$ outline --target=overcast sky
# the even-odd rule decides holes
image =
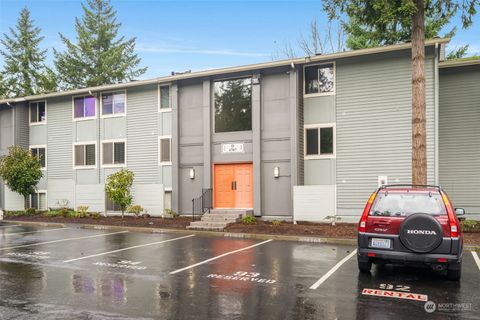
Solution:
[[[122,25],[120,33],[128,37],[137,37],[137,51],[142,59],[142,65],[149,67],[148,72],[141,78],[151,78],[168,74],[172,71],[199,70],[269,61],[277,57],[287,43],[295,45],[302,34],[306,35],[311,21],[317,18],[322,28],[326,23],[326,18],[321,9],[321,0],[276,1],[232,0],[203,1],[187,0],[168,1],[158,0],[113,0],[113,5],[118,13],[118,18]],[[63,45],[59,39],[58,32],[62,33],[71,39],[75,38],[74,17],[82,15],[80,0],[0,0],[0,34],[4,33],[15,24],[21,7],[28,7],[37,26],[41,27],[45,39],[42,45],[49,49],[49,60],[51,63],[52,47],[62,49]],[[462,30],[458,16],[446,30],[455,25],[460,29],[451,44],[450,48],[469,43],[470,47],[469,54],[480,54],[480,14],[478,14],[472,27],[467,30]]]

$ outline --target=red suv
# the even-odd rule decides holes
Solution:
[[[385,263],[417,265],[428,265],[433,269],[440,272],[446,271],[448,279],[459,281],[461,277],[461,269],[463,245],[463,240],[457,215],[462,215],[466,212],[460,208],[454,209],[446,193],[441,187],[435,186],[400,185],[390,185],[381,187],[371,195],[366,205],[359,223],[358,232],[358,265],[361,272],[369,273],[373,263]]]

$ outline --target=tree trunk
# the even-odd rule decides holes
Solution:
[[[425,91],[425,72],[424,68],[425,60],[425,32],[424,9],[424,0],[416,0],[417,12],[413,15],[412,28],[412,118],[412,184],[427,184],[426,137],[426,114]]]
[[[30,208],[29,197],[29,195],[24,195],[24,211],[25,211]]]

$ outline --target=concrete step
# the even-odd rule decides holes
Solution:
[[[227,227],[225,226],[229,223],[226,222],[210,221],[195,221],[190,223],[190,226],[195,226],[214,227]]]
[[[190,226],[192,225],[185,227],[190,230],[195,230],[212,231],[224,231],[224,227],[213,227],[195,226]]]
[[[253,215],[253,210],[249,209],[211,209],[210,212],[210,214],[235,214],[243,216],[248,215]]]
[[[207,221],[216,222],[214,221],[221,222],[225,222],[232,223],[240,221],[240,217],[241,218],[239,214],[204,214],[201,219],[203,221]]]

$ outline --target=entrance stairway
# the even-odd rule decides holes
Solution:
[[[211,209],[209,213],[204,214],[201,219],[201,221],[195,221],[190,224],[187,229],[201,230],[216,231],[223,231],[227,225],[232,223],[239,222],[241,218],[247,215],[253,215],[253,210],[247,209]]]

